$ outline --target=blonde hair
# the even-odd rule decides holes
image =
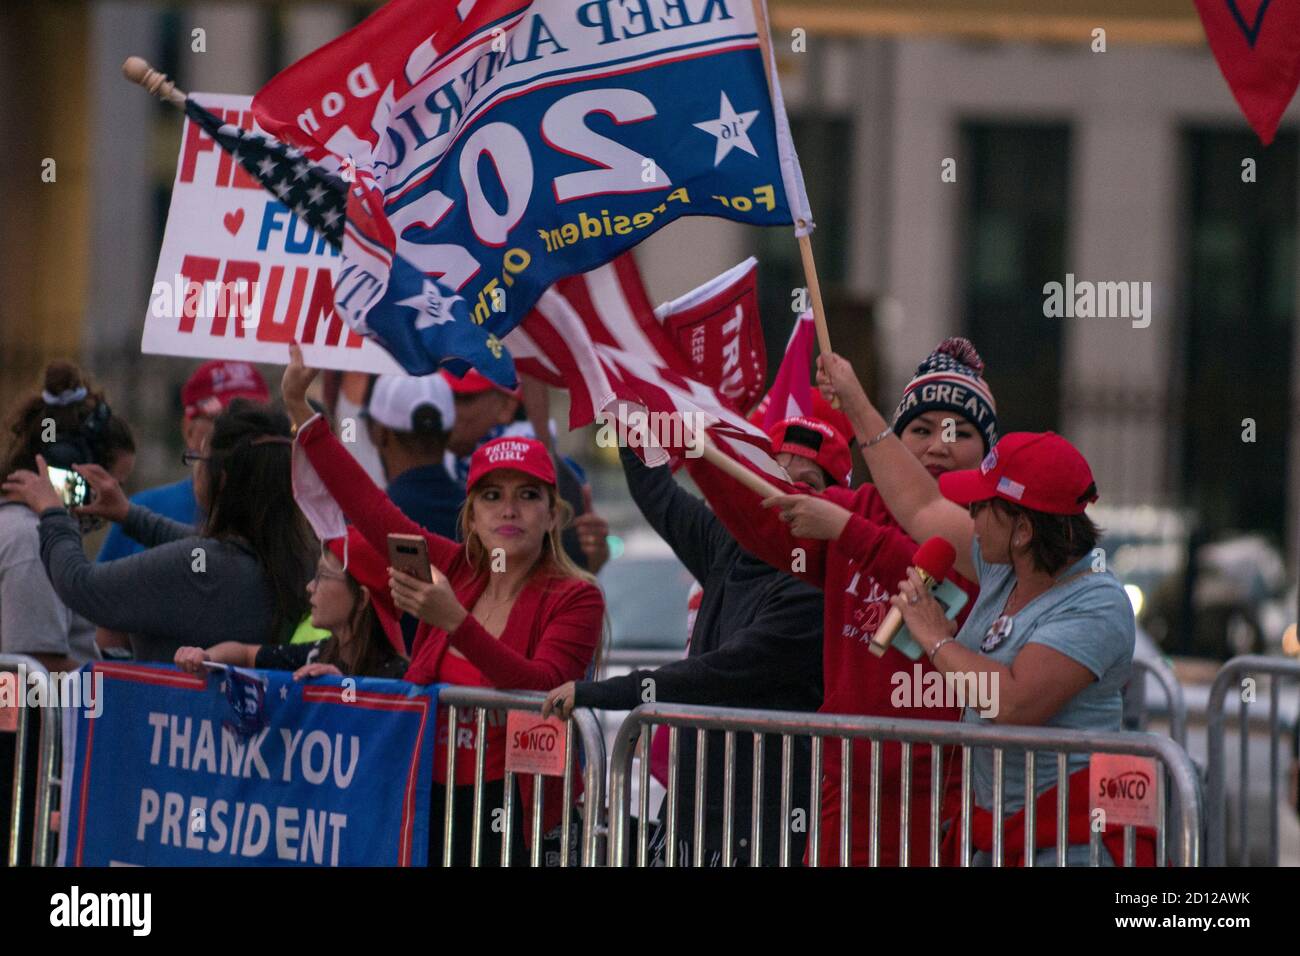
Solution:
[[[554,484],[542,483],[547,492],[550,508],[557,518],[546,534],[541,556],[526,578],[531,579],[540,573],[545,577],[580,580],[599,588],[596,577],[576,564],[564,549],[561,538],[563,532],[573,520],[574,514],[572,506],[560,497]],[[477,533],[470,524],[473,505],[484,492],[480,488],[469,490],[460,510],[457,521],[460,536],[465,546],[467,559],[477,575],[489,573],[490,557]],[[602,636],[592,660],[592,677],[596,679],[603,664],[604,653],[609,636],[609,624],[607,612],[602,623]]]

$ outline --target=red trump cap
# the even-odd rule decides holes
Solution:
[[[803,417],[793,417],[778,423],[769,433],[774,456],[783,452],[811,459],[823,469],[833,483],[846,486],[851,482],[852,462],[847,442],[834,426],[818,419]]]
[[[486,475],[496,470],[507,469],[517,470],[551,485],[556,485],[556,475],[553,460],[545,445],[535,439],[520,437],[501,437],[483,444],[472,454],[467,482],[467,491],[471,489]]]
[[[949,472],[940,476],[938,484],[943,495],[956,503],[964,505],[1000,497],[1032,510],[1053,514],[1072,515],[1085,513],[1086,505],[1098,499],[1095,481],[1086,459],[1070,442],[1054,432],[1033,433],[1019,432],[1004,435],[986,456],[979,468]]]

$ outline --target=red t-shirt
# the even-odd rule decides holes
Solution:
[[[958,720],[959,708],[911,706],[911,694],[904,696],[901,689],[936,669],[924,656],[915,662],[892,647],[880,658],[870,653],[868,643],[890,608],[889,600],[906,574],[918,545],[899,526],[872,484],[854,490],[832,487],[822,496],[854,513],[836,541],[795,538],[775,508],[762,508],[759,496],[718,469],[699,461],[688,461],[689,471],[723,523],[745,549],[776,568],[796,575],[826,591],[823,658],[824,700],[819,712],[928,720]],[[901,791],[901,744],[880,744],[880,865],[898,865]],[[912,767],[909,865],[927,865],[929,856],[930,747],[912,746]],[[838,862],[841,755],[839,742],[827,742],[824,748],[820,851],[823,866]],[[852,836],[854,866],[868,863],[870,744],[865,738],[853,743]],[[957,621],[963,621],[979,587],[954,572],[949,577],[972,597]],[[899,707],[894,704],[895,695],[907,701]],[[901,672],[907,683],[894,680]]]
[[[470,614],[452,634],[421,622],[412,649],[412,659],[404,679],[418,685],[440,682],[468,683],[499,688],[545,691],[585,676],[601,639],[605,607],[602,590],[583,579],[552,575],[541,568],[532,575],[517,596],[501,635],[493,636]],[[331,432],[323,419],[315,418],[298,431],[297,442],[345,515],[380,554],[386,554],[388,533],[419,534],[426,539],[430,560],[447,578],[462,607],[472,609],[487,586],[488,576],[470,564],[463,545],[425,530],[400,511]],[[505,714],[490,711],[484,779],[500,779],[504,776]],[[473,783],[474,727],[472,720],[457,731],[456,784]],[[561,778],[548,778],[545,793],[544,825],[548,828],[560,819]],[[439,707],[439,756],[436,761],[435,779],[445,783],[446,753],[446,713]],[[531,777],[519,780],[525,806],[531,799]],[[454,646],[466,660],[447,653]],[[471,732],[466,750],[464,730]]]

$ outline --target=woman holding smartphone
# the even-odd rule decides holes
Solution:
[[[395,607],[420,619],[407,681],[543,691],[586,675],[602,638],[605,598],[591,576],[577,568],[567,556],[558,538],[570,514],[557,492],[554,465],[544,445],[533,439],[501,438],[481,446],[473,455],[460,522],[462,544],[426,531],[405,516],[374,483],[306,401],[306,391],[317,373],[303,365],[300,348],[290,345],[291,361],[281,382],[285,406],[298,427],[297,444],[330,495],[372,547],[384,554],[391,534],[420,536],[429,550],[430,581],[391,568],[389,585]],[[446,785],[454,786],[454,863],[469,863],[475,745],[473,723],[447,729],[440,709],[430,853],[432,863],[442,860]],[[489,720],[486,751],[484,806],[501,807],[504,795],[505,720]],[[544,826],[548,829],[560,820],[561,779],[547,781]],[[485,821],[482,828],[484,864],[499,861],[501,835]],[[446,747],[450,741],[456,752],[455,780],[446,781]],[[531,780],[519,781],[525,806],[531,798]],[[522,846],[521,821],[511,841]]]

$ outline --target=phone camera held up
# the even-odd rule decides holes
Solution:
[[[47,470],[52,485],[59,494],[64,506],[69,509],[83,505],[87,502],[89,495],[89,489],[83,477],[73,470],[53,466],[49,466]]]
[[[101,461],[106,432],[112,412],[106,402],[100,400],[74,433],[59,435],[56,441],[49,444],[43,453],[52,486],[59,492],[62,503],[69,509],[90,503],[94,496],[84,478],[73,469],[74,465],[97,463]],[[90,533],[103,525],[103,519],[83,514],[80,519],[82,533]]]

